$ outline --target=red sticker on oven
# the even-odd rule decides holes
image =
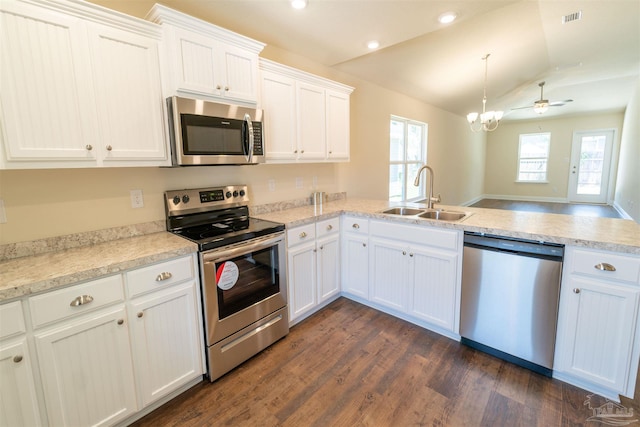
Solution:
[[[239,270],[237,265],[232,261],[226,261],[218,266],[216,274],[216,279],[217,285],[220,289],[224,290],[228,290],[232,288],[236,283],[238,279],[239,275]]]

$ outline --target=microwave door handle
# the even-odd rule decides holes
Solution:
[[[247,139],[248,145],[246,153],[247,162],[250,163],[252,162],[253,153],[254,149],[254,135],[252,123],[249,114],[245,114],[244,118],[245,124],[247,128],[247,134],[248,138]]]

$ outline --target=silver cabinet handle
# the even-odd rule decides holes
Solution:
[[[142,318],[144,314],[143,312],[139,312],[138,314],[137,312],[137,317],[140,318]]]
[[[573,291],[575,294],[579,294],[581,290],[578,288],[574,288]]]
[[[111,145],[107,145],[106,147],[107,151],[112,151],[112,149],[113,149]]]
[[[19,363],[23,360],[23,356],[21,355],[16,355],[15,357],[14,355],[13,362],[15,363]]]
[[[90,303],[95,299],[92,296],[88,295],[83,295],[77,297],[69,303],[71,307],[75,307]]]
[[[606,271],[611,272],[616,271],[616,269],[613,265],[606,263],[601,263],[597,264],[593,267],[601,271]]]
[[[304,238],[308,236],[307,235],[306,232],[301,232],[299,236],[300,238]]]
[[[85,148],[87,149],[85,150],[91,151],[93,148],[91,144],[87,144]]]
[[[123,319],[118,319],[117,322],[118,325],[123,325],[124,321]]]
[[[353,227],[351,228],[358,229],[360,228],[359,224],[355,223],[351,226]]]
[[[172,273],[168,272],[162,272],[156,277],[156,281],[160,282],[161,281],[167,280],[171,278],[172,278]]]
[[[328,232],[329,231],[333,229],[332,225],[330,223],[327,227]]]

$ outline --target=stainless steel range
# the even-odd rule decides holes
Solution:
[[[249,217],[247,186],[231,186],[169,191],[165,192],[165,204],[167,216],[167,230],[199,244],[199,252],[207,362],[207,376],[213,381],[289,333],[287,308],[284,225]]]

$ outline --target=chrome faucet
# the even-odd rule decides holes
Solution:
[[[436,202],[440,202],[440,195],[436,198],[433,197],[433,186],[434,176],[433,169],[429,166],[425,164],[418,171],[414,182],[414,186],[419,186],[420,176],[423,170],[427,169],[429,173],[429,185],[427,195],[426,194],[427,200],[427,206],[429,209],[433,209],[433,205],[434,201]]]

